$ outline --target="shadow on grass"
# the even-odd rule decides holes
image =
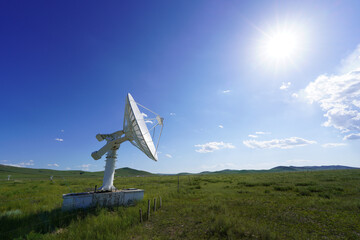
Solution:
[[[7,239],[18,239],[16,238],[25,239],[23,238],[29,239],[28,233],[29,234],[36,238],[34,239],[41,237],[38,235],[54,232],[58,229],[67,227],[73,220],[77,220],[82,219],[89,215],[98,215],[101,209],[100,208],[84,209],[67,212],[61,211],[61,208],[56,208],[51,211],[41,211],[35,214],[21,215],[14,215],[2,216],[0,219],[0,239],[4,240]]]

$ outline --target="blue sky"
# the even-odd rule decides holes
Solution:
[[[360,27],[360,1],[118,1],[108,1],[104,3],[96,1],[2,1],[0,6],[0,163],[33,168],[103,170],[104,158],[94,161],[90,153],[102,147],[95,137],[96,133],[110,133],[122,129],[125,96],[129,91],[136,101],[152,109],[165,118],[158,163],[153,161],[128,142],[120,145],[117,167],[129,167],[154,172],[166,173],[210,171],[224,169],[266,169],[281,165],[330,165],[337,164],[360,167]]]

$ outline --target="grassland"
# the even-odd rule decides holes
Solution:
[[[117,177],[114,184],[119,188],[135,187],[145,189],[144,200],[131,207],[100,208],[65,213],[60,210],[63,193],[88,191],[102,182],[101,175],[79,174],[72,176],[54,176],[53,183],[45,176],[30,177],[14,179],[10,181],[0,181],[0,222],[0,239],[148,239],[360,239],[360,170],[337,170],[330,171],[230,174],[195,175],[179,176],[180,186],[178,190],[178,176]],[[139,224],[139,208],[143,209],[144,219],[148,199],[162,198],[163,208],[151,213],[151,219]]]

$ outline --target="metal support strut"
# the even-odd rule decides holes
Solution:
[[[113,184],[115,169],[115,164],[117,160],[117,151],[119,147],[119,145],[116,149],[112,149],[107,152],[105,169],[103,181],[103,185],[101,186],[99,190],[107,191],[111,191],[116,190],[116,189]]]

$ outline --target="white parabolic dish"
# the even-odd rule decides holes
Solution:
[[[123,127],[125,134],[125,136],[129,138],[129,141],[143,152],[151,159],[157,161],[158,159],[157,152],[150,133],[146,125],[143,115],[140,111],[135,101],[129,92],[126,99],[125,113],[124,116],[124,123]]]
[[[135,102],[135,101],[129,92],[126,98],[126,100],[124,117],[123,130],[118,131],[111,134],[97,134],[96,138],[100,141],[106,140],[108,142],[101,149],[92,153],[91,156],[96,160],[100,159],[107,152],[103,184],[99,190],[108,191],[116,190],[113,184],[115,169],[115,164],[117,157],[117,151],[122,143],[129,140],[133,145],[137,147],[151,159],[155,161],[158,161],[157,150],[158,144],[161,136],[163,125],[163,118],[145,107]],[[153,136],[155,133],[155,126],[161,126],[161,130],[159,136],[156,147],[155,146],[151,135],[146,123],[148,122],[153,123],[154,120],[156,124],[149,130],[153,130]],[[144,120],[144,115],[147,116],[146,114],[140,112],[138,105],[144,108],[156,116],[155,118]]]

